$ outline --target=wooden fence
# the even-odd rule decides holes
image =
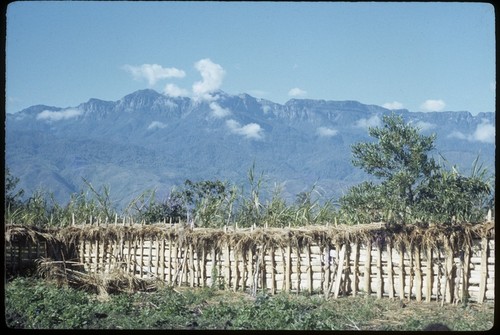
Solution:
[[[84,225],[60,229],[54,238],[67,245],[51,255],[60,259],[77,261],[90,273],[109,273],[115,269],[121,269],[142,279],[159,279],[172,286],[213,287],[255,293],[263,291],[272,294],[279,292],[300,292],[319,293],[332,297],[367,294],[383,297],[452,303],[467,301],[483,302],[494,299],[494,224],[489,223],[479,229],[443,230],[436,227],[423,231],[417,230],[394,232],[375,224],[362,227],[311,227],[296,229],[246,229],[230,230],[193,228],[167,225],[95,226]],[[35,257],[48,254],[46,241],[32,240],[28,243],[6,243],[6,266],[13,269]]]

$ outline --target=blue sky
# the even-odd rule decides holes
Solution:
[[[300,2],[71,2],[38,2],[12,2],[7,9],[6,70],[6,111],[12,113],[36,104],[64,107],[73,107],[92,98],[114,101],[138,89],[151,88],[166,94],[196,97],[220,88],[230,94],[245,93],[282,104],[292,98],[335,100],[352,100],[394,108],[405,108],[411,111],[448,110],[478,112],[495,112],[495,36],[494,7],[486,3],[460,3]]]

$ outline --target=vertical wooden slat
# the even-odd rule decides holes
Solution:
[[[331,245],[327,244],[324,249],[323,253],[324,257],[324,263],[325,261],[324,268],[324,278],[323,293],[326,293],[330,286],[331,274],[331,269],[330,265],[331,261],[330,250],[330,246]]]
[[[310,246],[308,243],[307,246],[305,248],[306,256],[307,274],[307,278],[308,290],[311,295],[313,291],[313,275],[311,261],[311,257]]]
[[[371,276],[371,249],[372,243],[370,240],[367,242],[366,249],[366,258],[365,262],[364,281],[364,288],[367,295],[370,295],[371,293],[370,280],[371,282],[370,274]]]
[[[156,236],[155,241],[156,242],[155,245],[156,254],[155,263],[155,274],[156,278],[159,278],[160,268],[160,238]],[[162,277],[161,279],[163,279]],[[163,275],[162,276],[163,278]]]
[[[249,268],[250,266],[249,273],[249,278],[250,282],[249,286],[253,289],[254,289],[254,278],[253,280],[255,268],[254,267],[254,255],[253,248],[250,248],[249,253],[250,254],[249,259]]]
[[[173,255],[173,245],[172,238],[169,234],[168,239],[168,257],[167,276],[167,281],[169,285],[172,285],[172,279],[173,261],[172,263]]]
[[[186,270],[187,274],[187,276],[189,279],[189,283],[190,287],[194,287],[194,281],[195,277],[194,270],[194,252],[193,248],[192,243],[189,243],[189,245],[187,247],[189,261],[188,259],[188,265]]]
[[[196,287],[200,287],[201,285],[201,262],[200,251],[198,247],[194,249],[195,253],[194,252],[195,259],[195,275],[196,273],[195,280],[195,285]]]
[[[159,249],[160,247],[159,253],[160,251],[160,268],[161,280],[164,281],[165,281],[166,276],[165,271],[165,238],[162,238],[160,244]]]
[[[149,245],[148,262],[148,271],[151,275],[152,271],[153,261],[153,257],[152,253],[154,242],[153,244],[154,238],[152,237],[149,242],[150,242]]]
[[[230,259],[230,251],[229,242],[227,242],[224,249],[224,257],[225,277],[225,288],[228,289],[231,287],[231,275],[232,275]]]
[[[217,267],[216,260],[217,256],[216,249],[215,247],[212,248],[211,259],[212,264],[211,271],[211,276],[212,282],[211,280],[211,285],[213,288],[217,287],[217,282],[218,278],[216,277],[220,274],[217,271]]]
[[[432,293],[433,271],[432,258],[432,248],[431,246],[427,246],[427,256],[426,281],[426,302],[430,302],[431,301]]]
[[[174,268],[173,285],[178,285],[179,283],[178,279],[179,267],[179,243],[177,242],[173,242],[173,255],[172,259],[174,263]]]
[[[144,259],[143,261],[144,253],[144,238],[142,237],[140,237],[140,244],[139,249],[140,247],[139,266],[139,272],[140,278],[143,278],[143,271]]]
[[[100,256],[99,239],[98,237],[95,242],[95,246],[96,264],[96,271],[100,269],[100,264],[99,266],[100,260],[99,262]]]
[[[264,246],[261,246],[260,259],[261,260],[259,269],[261,273],[261,282],[262,291],[265,292],[266,292],[268,286],[267,285],[267,273],[265,257],[266,251],[267,251]]]
[[[481,241],[481,268],[480,273],[481,273],[479,286],[479,290],[478,303],[483,303],[484,301],[486,290],[486,286],[488,275],[488,239],[484,236]]]
[[[446,303],[451,303],[453,300],[453,282],[451,279],[452,275],[453,263],[453,252],[451,248],[448,243],[446,250],[445,248],[446,256],[446,280],[445,285]]]
[[[276,269],[275,254],[275,250],[274,246],[272,246],[270,247],[271,267],[271,293],[272,295],[276,294]]]
[[[291,273],[292,269],[291,252],[291,241],[289,240],[285,250],[285,258],[286,262],[285,275],[285,291],[290,293],[291,289]]]
[[[346,248],[346,244],[343,244],[341,248],[340,253],[338,259],[339,264],[337,270],[336,276],[335,277],[334,292],[334,296],[335,300],[338,297],[339,293],[340,286],[342,279],[342,275],[344,267],[345,257]]]
[[[247,257],[248,259],[246,250],[242,250],[241,253],[241,261],[242,265],[241,270],[241,282],[242,290],[245,291],[247,286],[248,277],[248,273],[247,262],[248,264]]]
[[[410,246],[409,255],[409,282],[408,295],[407,297],[409,302],[411,299],[412,292],[414,277],[413,279],[414,275],[413,266],[414,266],[413,261],[413,253],[412,246]]]
[[[237,289],[238,291],[240,278],[239,261],[239,252],[238,252],[235,250],[233,250],[234,256],[234,272],[233,270],[234,276],[234,280],[233,289],[236,293]]]
[[[206,257],[206,248],[204,247],[202,248],[201,263],[201,276],[202,284],[201,282],[202,287],[206,287],[207,286],[207,282],[206,280],[207,276],[206,269],[207,262]]]
[[[297,294],[299,294],[301,289],[301,260],[300,249],[298,246],[296,251],[297,259],[296,267],[297,277]]]
[[[390,299],[394,299],[394,287],[393,272],[392,251],[392,241],[389,240],[387,243],[387,268],[388,288],[389,292],[388,293]]]
[[[415,275],[416,295],[416,300],[417,302],[421,302],[422,298],[422,274],[421,270],[420,251],[420,247],[416,245],[414,250],[415,254],[414,256],[415,262]]]
[[[351,249],[353,254],[353,277],[352,292],[353,296],[356,296],[358,291],[359,273],[359,247],[358,242],[354,243]]]
[[[469,298],[469,290],[468,292],[469,285],[470,263],[470,251],[471,251],[469,246],[466,246],[464,251],[463,268],[463,278],[462,283],[461,298],[463,302],[467,302]]]
[[[400,300],[403,300],[405,296],[404,290],[405,286],[405,279],[404,260],[404,246],[400,243],[399,250],[400,272],[399,277],[399,296]]]
[[[377,245],[376,251],[377,255],[377,261],[376,259],[377,269],[377,299],[381,299],[383,295],[383,287],[382,268],[382,257],[381,246]]]

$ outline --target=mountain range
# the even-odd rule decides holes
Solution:
[[[404,109],[392,111],[381,106],[364,104],[356,101],[333,101],[302,99],[294,99],[282,104],[244,94],[231,95],[219,90],[204,98],[170,97],[148,89],[134,92],[117,101],[89,100],[75,107],[59,107],[36,105],[13,114],[6,114],[5,127],[6,163],[12,174],[20,179],[19,185],[28,195],[39,189],[52,192],[57,202],[66,203],[70,195],[85,188],[83,178],[98,188],[108,185],[113,201],[122,207],[139,194],[146,190],[156,189],[158,196],[164,199],[173,187],[182,185],[186,178],[193,181],[210,180],[225,180],[237,185],[245,185],[249,169],[255,164],[255,173],[263,173],[265,185],[282,185],[284,198],[294,199],[295,195],[316,185],[329,197],[340,197],[349,187],[369,178],[364,172],[352,166],[350,145],[362,141],[370,141],[367,128],[381,125],[382,116],[393,113],[401,115],[406,121],[418,126],[423,134],[436,133],[436,150],[432,153],[439,159],[444,156],[450,166],[456,164],[461,172],[468,173],[475,158],[479,157],[484,166],[494,173],[495,151],[495,112],[486,112],[473,115],[465,111],[427,112],[411,112]]]

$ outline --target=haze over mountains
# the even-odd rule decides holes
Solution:
[[[90,100],[75,107],[64,108],[41,105],[33,106],[14,114],[6,114],[6,163],[13,175],[20,178],[20,185],[28,195],[38,188],[53,192],[57,201],[63,204],[68,201],[70,194],[84,189],[83,177],[97,187],[105,185],[110,187],[112,199],[122,206],[145,190],[156,189],[160,200],[165,197],[174,185],[180,185],[186,180],[226,180],[238,185],[244,185],[247,180],[247,173],[254,162],[256,173],[263,172],[268,185],[283,184],[285,197],[293,200],[297,193],[308,190],[316,183],[329,196],[338,197],[351,186],[368,178],[360,169],[352,167],[350,146],[357,142],[370,140],[366,127],[380,125],[382,116],[393,112],[380,106],[363,104],[356,101],[336,101],[293,99],[284,104],[279,104],[245,94],[232,95],[219,91],[206,98],[169,97],[152,90],[141,90],[130,94],[117,101]],[[495,157],[495,113],[489,112],[472,115],[467,111],[426,113],[395,110],[407,121],[420,127],[424,134],[437,133],[435,156],[439,152],[452,164],[457,164],[461,171],[468,173],[476,156],[493,172]]]

